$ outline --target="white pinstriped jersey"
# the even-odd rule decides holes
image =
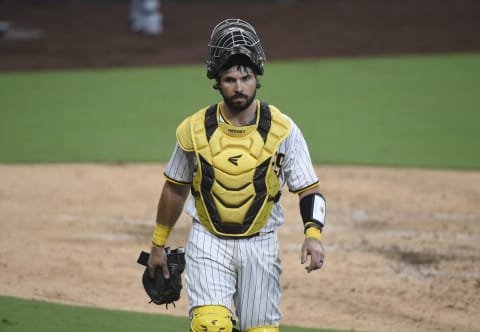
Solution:
[[[284,141],[280,144],[274,159],[275,163],[274,168],[278,175],[281,189],[286,184],[289,190],[294,193],[318,183],[318,179],[312,165],[310,156],[306,142],[300,130],[293,120],[286,115],[283,115],[289,119],[292,125],[290,133]],[[166,177],[180,183],[191,183],[195,174],[196,164],[196,160],[195,153],[183,151],[177,142],[173,153],[166,168],[164,173]],[[274,206],[268,221],[262,232],[269,232],[275,229],[282,224],[284,219],[282,207],[278,201]],[[191,196],[186,206],[186,213],[192,217],[196,217],[195,203]],[[220,117],[219,121],[223,121]]]
[[[186,282],[191,317],[193,308],[206,305],[221,305],[230,309],[233,299],[241,330],[261,326],[278,326],[281,318],[280,305],[281,288],[280,283],[281,266],[276,228],[284,222],[283,211],[279,202],[274,205],[267,223],[259,234],[251,238],[229,239],[217,237],[198,222],[193,222],[190,232],[186,250]],[[300,130],[294,122],[286,116],[291,122],[291,129],[287,137],[279,146],[274,159],[274,169],[278,175],[280,188],[286,185],[291,192],[298,192],[315,185],[318,181],[312,165],[307,145]],[[195,152],[184,152],[177,143],[174,151],[164,173],[166,177],[174,181],[187,184],[192,182],[197,163]],[[186,207],[186,213],[195,218],[196,214],[194,199],[190,197]]]

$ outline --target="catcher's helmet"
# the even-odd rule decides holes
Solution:
[[[262,75],[264,71],[263,66],[266,60],[266,56],[256,32],[252,26],[246,21],[239,19],[226,19],[214,27],[208,45],[206,60],[207,68],[207,77],[210,79],[216,78],[224,67],[230,64],[229,61],[232,55],[242,55],[248,58],[248,61],[258,75]],[[231,63],[232,66],[239,63]],[[238,59],[243,57],[234,57]]]

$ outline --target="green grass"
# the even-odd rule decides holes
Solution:
[[[159,331],[161,326],[161,331],[169,332],[188,331],[188,322],[186,319],[172,316],[128,312],[57,304],[48,302],[24,300],[8,297],[0,296],[0,331],[17,332],[15,331],[48,332],[78,332],[106,332],[110,331],[115,332],[130,331]]]
[[[19,299],[11,297],[0,296],[0,331],[11,332],[87,332],[118,332],[147,331],[180,332],[189,330],[189,322],[186,318],[157,314],[139,313],[57,304],[48,302]],[[335,332],[332,330],[325,330],[290,327],[282,327],[281,332]]]
[[[462,168],[480,168],[480,95],[478,91],[480,84],[480,54],[466,55],[448,55],[388,58],[344,59],[286,63],[270,68],[269,98],[282,106],[283,110],[294,117],[309,141],[313,160],[318,162],[340,164],[370,164],[394,166],[408,166]],[[293,93],[273,94],[276,90],[282,88],[286,91],[294,91],[294,98],[289,98]]]
[[[266,63],[266,76],[261,77],[262,88],[258,92],[258,97],[276,105],[298,123],[307,139],[314,162],[328,164],[361,164],[394,166],[480,169],[480,96],[477,92],[480,82],[480,54],[458,54],[453,55],[311,60]],[[175,128],[184,117],[199,108],[219,99],[218,93],[211,88],[212,83],[206,79],[204,66],[177,67],[0,74],[0,162],[123,162],[166,161],[171,153],[175,139]]]
[[[151,161],[166,160],[171,152],[175,141],[175,127],[187,112],[192,110],[192,104],[202,105],[202,101],[191,95],[197,86],[201,86],[203,73],[199,68],[182,67],[178,68],[141,69],[30,73],[0,75],[0,162],[55,162],[110,161]]]

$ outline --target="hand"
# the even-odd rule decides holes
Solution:
[[[152,247],[148,264],[150,278],[155,279],[155,268],[160,267],[163,273],[163,275],[165,279],[169,279],[170,278],[170,274],[167,265],[167,255],[166,255],[164,247],[160,247],[152,246]]]
[[[324,250],[322,243],[318,239],[311,237],[305,239],[301,251],[301,264],[305,264],[307,261],[307,257],[310,256],[310,262],[309,266],[305,267],[308,273],[314,270],[320,269],[323,264],[325,255]]]

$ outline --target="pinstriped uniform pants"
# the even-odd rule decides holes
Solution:
[[[278,240],[276,232],[262,233],[254,237],[242,239],[225,239],[216,237],[198,222],[193,222],[186,250],[186,285],[189,302],[190,314],[195,307],[205,305],[221,305],[230,309],[238,318],[242,330],[253,327],[271,325],[278,326],[281,318],[279,305],[281,296],[280,281],[281,267],[279,253]]]

